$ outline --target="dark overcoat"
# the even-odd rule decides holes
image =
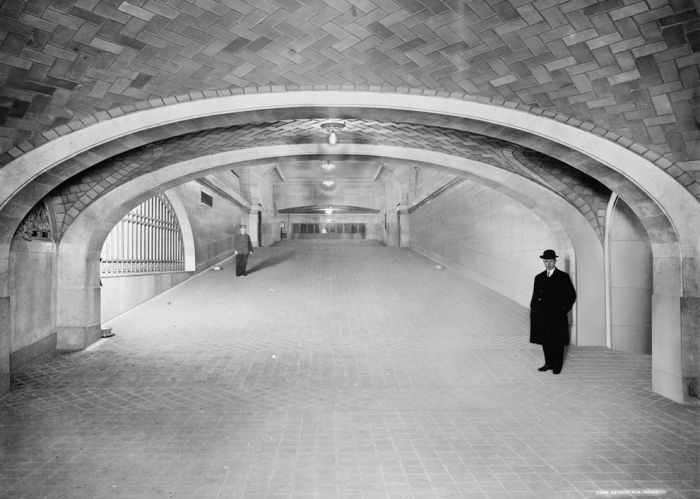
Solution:
[[[564,346],[569,344],[568,315],[576,299],[576,293],[568,273],[555,268],[551,276],[547,278],[547,272],[545,271],[535,276],[533,293],[530,305],[530,342],[543,345]]]
[[[253,250],[252,242],[250,236],[247,234],[240,233],[235,235],[234,240],[234,250],[241,254],[250,254]]]

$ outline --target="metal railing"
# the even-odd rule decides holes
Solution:
[[[104,242],[101,253],[101,275],[185,271],[185,257],[182,233],[177,218],[165,194],[159,194],[136,207],[114,226]]]

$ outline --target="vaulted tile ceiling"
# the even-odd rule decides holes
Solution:
[[[315,89],[349,89],[395,91],[484,98],[509,106],[531,106],[545,114],[571,116],[645,146],[668,161],[668,172],[696,196],[700,196],[700,135],[695,116],[700,58],[700,18],[691,0],[352,0],[31,0],[0,3],[0,165],[39,144],[79,126],[140,110],[155,101],[161,104],[177,103],[181,96],[205,97],[228,93]],[[234,133],[239,148],[262,132],[278,144],[323,141],[316,120],[291,115],[289,120],[207,130],[174,137],[155,147],[148,146],[106,161],[54,192],[60,198],[71,189],[76,200],[64,199],[66,208],[80,202],[104,178],[124,180],[185,156],[230,147],[227,137]],[[345,140],[440,148],[501,168],[511,168],[501,152],[508,143],[455,130],[420,127],[414,124],[354,120]],[[584,210],[587,218],[599,231],[600,205],[606,193],[597,182],[552,159],[516,148],[527,177],[552,188]],[[355,163],[354,171],[366,179],[377,165]],[[291,177],[304,177],[298,165],[286,165]]]
[[[0,84],[0,146],[4,151],[37,133],[88,115],[156,98],[167,98],[195,91],[274,86],[297,88],[311,85],[401,87],[486,96],[553,110],[587,120],[654,148],[675,162],[697,157],[698,136],[689,103],[698,84],[700,22],[692,0],[352,0],[33,0],[3,2],[0,8]]]

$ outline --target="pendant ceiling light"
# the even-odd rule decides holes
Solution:
[[[329,144],[334,145],[336,144],[338,139],[337,134],[345,127],[344,122],[336,121],[328,121],[320,125],[325,132],[329,134],[329,139],[328,137]]]
[[[328,177],[329,178],[325,178],[322,182],[323,185],[327,187],[332,187],[335,183],[335,182],[332,178]]]
[[[323,169],[329,171],[335,168],[335,164],[330,161],[331,160],[326,160],[321,166]]]

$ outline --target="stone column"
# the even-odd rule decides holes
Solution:
[[[685,395],[684,402],[691,404],[700,404],[700,278],[700,257],[686,256],[682,262],[682,270],[685,277],[684,294],[680,304],[681,314],[681,342],[683,387]]]
[[[682,379],[682,362],[683,354],[681,346],[682,340],[681,315],[681,290],[677,284],[681,282],[679,259],[673,255],[662,257],[663,249],[658,245],[655,249],[653,261],[652,329],[652,390],[681,404],[684,398]],[[670,252],[676,249],[670,247]]]
[[[101,335],[101,317],[100,302],[101,292],[99,284],[99,254],[88,255],[87,259],[79,254],[71,255],[70,251],[65,246],[60,249],[58,274],[57,319],[57,350],[82,350],[99,339]]]
[[[10,386],[10,359],[11,349],[10,336],[11,332],[10,327],[10,296],[0,296],[0,394],[9,392]]]
[[[410,218],[408,209],[408,205],[402,204],[397,208],[397,212],[399,223],[398,233],[399,247],[410,247]]]
[[[10,307],[9,284],[9,261],[10,243],[6,244],[0,244],[0,394],[9,392],[10,384],[10,362],[11,346]]]
[[[248,233],[251,239],[251,241],[254,247],[260,247],[260,235],[258,232],[258,219],[260,211],[259,208],[255,207],[251,211],[248,217]]]

